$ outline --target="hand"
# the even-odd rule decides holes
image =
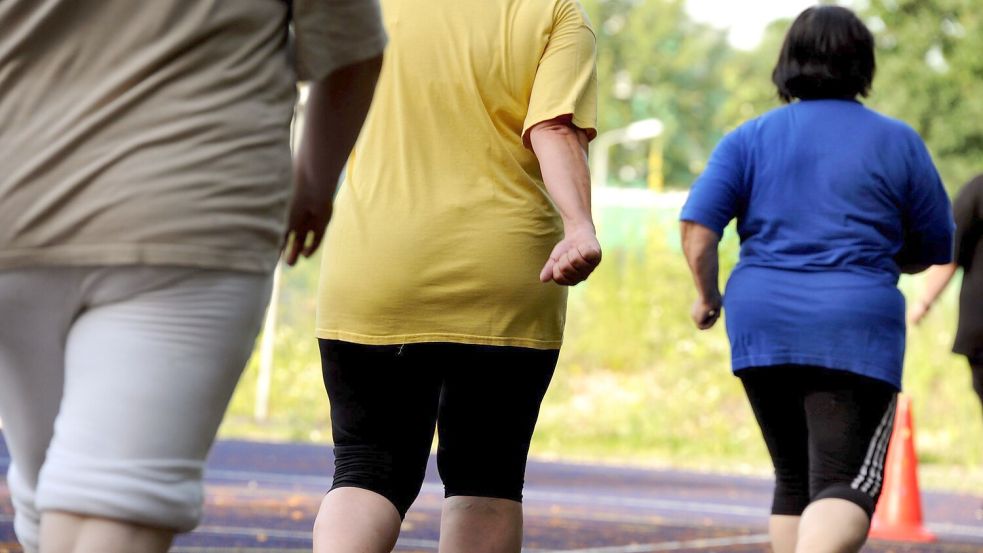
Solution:
[[[540,274],[540,282],[547,283],[551,281],[561,285],[572,286],[585,280],[601,262],[602,254],[593,226],[586,226],[572,232],[566,233],[565,237],[555,246],[550,255]]]
[[[322,179],[309,176],[305,168],[302,149],[295,164],[294,179],[294,192],[289,214],[284,240],[285,262],[288,266],[293,266],[301,255],[309,258],[317,251],[333,212],[333,196],[336,186],[337,174],[325,178],[333,178],[334,182],[325,183]]]
[[[721,314],[722,310],[722,298],[718,294],[710,298],[702,298],[695,301],[691,309],[691,317],[698,328],[702,330],[706,330],[714,326]]]
[[[931,305],[923,301],[919,301],[909,309],[907,316],[908,325],[918,325],[922,321],[929,311],[931,307]]]

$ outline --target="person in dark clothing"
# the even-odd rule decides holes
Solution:
[[[925,289],[920,299],[910,308],[908,318],[911,323],[918,324],[925,316],[959,269],[964,269],[960,294],[958,324],[956,336],[952,352],[966,356],[971,369],[973,387],[983,406],[983,173],[963,186],[954,203],[954,214],[957,227],[955,241],[955,257],[952,263],[934,266],[928,270]]]

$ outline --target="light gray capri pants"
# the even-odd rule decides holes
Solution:
[[[12,460],[7,477],[16,512],[15,531],[28,552],[37,550],[40,512],[48,510],[111,518],[179,531],[190,531],[200,520],[203,497],[202,477],[204,462],[234,388],[253,347],[270,294],[269,275],[185,268],[131,266],[90,268],[43,268],[0,271],[0,418]]]

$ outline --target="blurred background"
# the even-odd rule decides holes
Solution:
[[[769,77],[790,19],[814,2],[791,0],[582,0],[597,30],[600,86],[600,134],[591,151],[595,183],[594,204],[606,261],[588,283],[571,291],[565,343],[556,375],[543,409],[533,447],[533,456],[761,474],[771,471],[767,455],[739,384],[729,371],[729,349],[722,323],[708,332],[696,332],[687,315],[694,293],[678,244],[677,215],[687,190],[724,132],[779,104]],[[868,106],[910,123],[926,140],[951,194],[983,168],[983,14],[980,0],[859,0],[839,3],[859,11],[878,38],[878,71]],[[330,442],[329,416],[313,331],[318,259],[284,271],[263,338],[243,378],[221,432],[224,438]],[[913,397],[923,485],[975,492],[983,491],[983,422],[964,358],[949,353],[955,327],[957,285],[953,285],[921,326],[910,330],[904,388]],[[736,261],[738,246],[732,227],[723,239],[723,279]],[[922,288],[918,276],[903,278],[901,287],[910,299]]]

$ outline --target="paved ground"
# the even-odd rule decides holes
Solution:
[[[526,499],[527,524],[526,550],[531,553],[640,553],[666,551],[742,553],[767,551],[765,531],[770,485],[768,480],[684,472],[542,462],[530,463]],[[320,496],[330,483],[331,459],[330,448],[309,445],[224,442],[217,445],[209,464],[206,518],[196,533],[180,537],[172,553],[253,553],[309,551],[309,533]],[[979,512],[983,497],[925,493],[924,504],[928,525],[942,538],[938,544],[919,546],[874,542],[865,552],[955,553],[983,552],[983,521]],[[397,552],[435,552],[441,491],[433,466],[422,494],[408,516]],[[0,553],[20,552],[14,540],[8,491],[0,478]],[[6,466],[6,453],[0,439],[0,470]]]

